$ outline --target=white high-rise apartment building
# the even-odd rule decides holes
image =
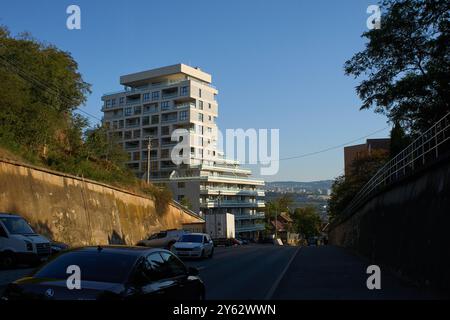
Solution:
[[[122,91],[106,94],[102,98],[103,102],[104,122],[109,129],[109,134],[114,136],[130,155],[128,167],[145,180],[147,173],[148,140],[151,139],[150,166],[150,179],[153,184],[168,184],[172,191],[175,200],[180,201],[186,197],[191,204],[193,210],[204,215],[227,212],[235,215],[236,225],[236,233],[243,238],[256,238],[264,228],[264,192],[262,188],[265,181],[250,179],[251,171],[240,168],[237,161],[226,160],[216,147],[218,106],[216,99],[218,92],[211,84],[211,75],[200,70],[183,64],[179,64],[121,76],[120,83],[125,87]],[[177,166],[171,160],[172,149],[178,142],[171,139],[172,132],[177,129],[186,129],[188,133],[188,141],[184,141],[190,153],[184,163]]]

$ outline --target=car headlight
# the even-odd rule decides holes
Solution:
[[[29,240],[24,240],[24,241],[26,245],[27,251],[33,251],[33,247],[32,242],[28,241]]]

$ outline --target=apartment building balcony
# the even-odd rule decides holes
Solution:
[[[261,231],[265,230],[265,225],[263,224],[253,224],[255,225],[248,226],[236,227],[235,229],[236,233],[244,232]]]
[[[179,103],[181,104],[176,104],[174,105],[174,109],[195,109],[196,107],[197,106],[193,103]]]
[[[263,219],[265,218],[265,214],[261,212],[253,214],[235,215],[235,220],[248,220]]]
[[[265,196],[265,192],[262,190],[255,190],[238,188],[216,187],[209,187],[201,186],[200,188],[200,192],[201,194],[212,195],[218,195],[219,193],[222,195],[243,195],[263,197]]]
[[[265,205],[264,201],[256,200],[258,201],[253,201],[231,200],[223,200],[219,202],[220,201],[214,200],[209,200],[201,202],[200,201],[200,206],[204,208],[213,208],[242,207],[248,207],[252,208],[257,207],[265,207]]]
[[[242,176],[219,175],[218,175],[202,175],[208,182],[212,182],[237,183],[245,185],[251,185],[264,186],[265,182],[262,180],[256,180],[248,177]]]
[[[137,105],[142,104],[141,100],[139,99],[135,99],[137,100],[130,100],[126,101],[126,105],[128,106],[133,105]]]

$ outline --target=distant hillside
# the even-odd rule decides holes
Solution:
[[[330,189],[332,184],[333,180],[323,180],[319,181],[304,182],[294,181],[284,181],[266,182],[266,189],[280,188],[283,189],[296,189],[294,190],[304,189],[308,191],[316,190],[318,189],[325,190]]]

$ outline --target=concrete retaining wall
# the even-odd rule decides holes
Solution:
[[[56,241],[60,241],[73,246],[105,244],[134,244],[149,234],[162,230],[174,228],[180,228],[183,223],[203,222],[195,214],[178,206],[174,203],[170,204],[164,212],[157,212],[153,199],[93,181],[85,180],[81,178],[26,165],[11,161],[0,159],[0,212],[16,213],[21,215],[28,220],[37,232],[45,235]]]
[[[346,221],[336,226],[332,227],[329,235],[330,243],[352,249],[368,258],[376,264],[387,266],[406,278],[412,280],[420,285],[426,285],[450,291],[450,163],[449,159],[399,183],[388,190],[378,195],[368,202]]]

